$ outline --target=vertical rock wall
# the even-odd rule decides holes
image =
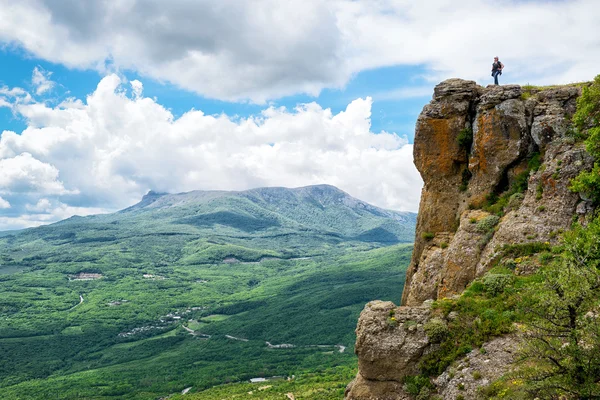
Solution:
[[[575,145],[566,135],[580,89],[576,87],[563,87],[546,90],[525,100],[521,86],[515,85],[495,86],[483,88],[470,81],[452,79],[443,82],[436,87],[432,101],[424,107],[416,126],[414,154],[415,163],[424,181],[418,219],[413,257],[408,271],[402,299],[402,305],[418,305],[428,299],[435,299],[459,293],[476,277],[486,272],[499,247],[505,243],[522,243],[528,241],[553,241],[555,231],[569,228],[580,197],[568,190],[569,181],[583,168],[587,168],[591,162],[580,145]],[[471,227],[469,221],[480,220],[486,217],[482,210],[475,215],[469,214],[469,209],[477,209],[483,206],[490,195],[504,192],[516,177],[525,170],[531,157],[538,152],[542,161],[542,169],[528,177],[530,186],[520,205],[503,217],[493,238],[485,237]],[[470,147],[460,146],[460,132],[472,132],[472,143]]]
[[[436,348],[429,341],[425,329],[430,314],[429,301],[461,293],[471,281],[487,272],[498,258],[503,245],[532,242],[555,242],[558,232],[569,229],[573,220],[593,211],[590,204],[568,190],[570,180],[583,170],[591,168],[593,162],[581,144],[569,137],[570,119],[575,111],[580,88],[570,86],[558,87],[524,95],[521,87],[516,85],[482,87],[471,81],[451,79],[439,84],[435,89],[432,101],[425,106],[417,121],[415,136],[414,161],[424,181],[418,217],[414,249],[402,297],[402,306],[396,307],[393,303],[375,301],[368,304],[361,314],[357,329],[356,353],[359,359],[359,371],[356,378],[347,388],[346,398],[356,400],[394,400],[411,399],[403,390],[403,377],[418,373],[419,358]],[[514,182],[526,177],[527,191],[512,196],[501,218],[482,209],[489,198],[506,192]],[[441,376],[438,391],[448,398],[455,398],[450,387],[442,382],[451,382],[450,378]],[[510,358],[501,345],[498,352],[497,364]],[[541,166],[528,174],[528,163],[538,158]]]

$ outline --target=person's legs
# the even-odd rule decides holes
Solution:
[[[499,71],[495,71],[493,77],[494,75],[494,83],[495,85],[499,85],[498,79]]]

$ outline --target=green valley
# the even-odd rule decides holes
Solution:
[[[296,189],[268,188],[237,192],[193,192],[174,195],[149,192],[139,204],[114,214],[72,218],[49,226],[0,234],[0,391],[5,399],[155,399],[191,388],[190,394],[208,389],[218,397],[220,385],[262,377],[296,377],[293,382],[279,381],[273,385],[316,387],[307,398],[339,398],[356,362],[353,352],[355,322],[365,303],[375,298],[398,301],[412,250],[416,215],[379,209],[358,200],[333,187],[324,185]]]

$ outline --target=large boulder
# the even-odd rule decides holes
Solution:
[[[420,359],[431,347],[428,337],[423,328],[425,323],[429,320],[430,312],[429,305],[417,307],[396,307],[392,302],[372,301],[366,305],[360,316],[356,331],[357,337],[355,351],[359,360],[359,373],[346,392],[346,399],[359,400],[398,400],[410,398],[401,390],[404,377],[418,374],[418,364]]]
[[[357,337],[355,351],[359,358],[359,371],[365,379],[382,381],[389,380],[401,381],[404,376],[411,375],[418,373],[418,363],[429,343],[423,327],[428,320],[430,313],[429,306],[415,307],[397,307],[391,302],[374,301],[367,304],[361,313],[356,331]]]

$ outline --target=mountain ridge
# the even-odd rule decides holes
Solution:
[[[158,192],[151,190],[143,196],[140,202],[117,212],[122,213],[142,208],[149,207],[158,202],[180,197],[184,199],[187,197],[194,198],[216,198],[229,195],[250,198],[258,198],[268,196],[273,196],[279,192],[299,195],[303,195],[317,199],[331,200],[331,196],[335,195],[337,199],[343,199],[354,205],[362,206],[368,209],[375,210],[391,215],[397,215],[401,216],[415,214],[417,213],[406,211],[399,211],[381,208],[368,203],[352,196],[346,192],[332,185],[326,184],[317,184],[291,188],[280,186],[261,187],[244,190],[235,191],[219,190],[195,190],[187,192],[176,193]],[[324,196],[329,193],[328,197]]]
[[[55,227],[82,226],[92,227],[101,224],[115,225],[127,221],[132,223],[144,218],[144,225],[165,233],[211,234],[213,229],[224,230],[228,233],[260,235],[270,233],[309,232],[337,236],[346,240],[379,241],[390,243],[411,243],[416,221],[416,213],[383,209],[358,199],[331,185],[313,185],[296,188],[274,187],[256,188],[242,191],[200,190],[173,194],[150,191],[136,204],[114,213],[85,216],[76,216],[41,227],[6,233],[7,236],[51,230]]]

